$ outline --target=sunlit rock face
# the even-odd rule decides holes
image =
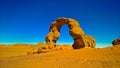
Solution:
[[[113,46],[120,44],[120,38],[117,39],[112,42]]]
[[[62,26],[66,24],[67,26],[68,24],[69,30],[69,34],[73,37],[74,43],[72,46],[74,49],[84,48],[85,47],[89,47],[94,48],[96,46],[95,41],[95,39],[91,36],[86,35],[82,29],[81,28],[78,22],[75,20],[71,18],[58,18],[57,20],[52,23],[50,27],[49,32],[46,37],[45,40],[46,38],[46,44],[50,45],[49,46],[49,48],[53,48],[56,47],[56,41],[59,39],[60,35],[60,30]]]

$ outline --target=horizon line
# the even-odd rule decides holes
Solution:
[[[112,44],[108,43],[96,43],[96,48],[102,48],[112,46]],[[36,44],[40,43],[40,42],[36,43],[26,43],[24,42],[20,43],[16,42],[18,43],[0,43],[0,45],[6,45],[19,44]],[[74,43],[67,43],[63,42],[65,43],[56,43],[59,44],[63,44],[72,45]],[[42,43],[46,43],[44,42],[42,42]]]

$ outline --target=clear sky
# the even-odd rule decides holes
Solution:
[[[45,37],[48,32],[49,32],[49,28],[50,24],[58,18],[61,17],[73,18],[77,20],[80,24],[80,25],[86,34],[91,35],[95,37],[96,41],[98,47],[104,47],[107,43],[107,45],[111,45],[111,42],[115,39],[119,37],[120,37],[120,0],[0,0],[0,43],[8,44],[13,43],[32,43],[45,42]],[[61,35],[57,43],[64,43],[68,44],[73,43],[72,37],[69,34],[69,29],[65,24],[61,29]]]

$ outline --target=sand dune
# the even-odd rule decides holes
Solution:
[[[56,51],[52,51],[45,53],[35,54],[31,55],[27,55],[27,52],[31,50],[32,50],[32,46],[23,46],[25,47],[19,46],[20,47],[14,46],[0,46],[0,68],[120,68],[120,45],[115,45],[117,46],[113,46],[105,48],[85,48],[79,49],[73,50],[75,49],[70,49],[71,46],[69,46],[65,47],[69,49],[58,50]],[[62,47],[64,47],[63,45]]]

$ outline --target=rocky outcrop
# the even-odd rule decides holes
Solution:
[[[54,22],[52,23],[50,27],[49,32],[46,37],[45,40],[46,38],[46,44],[50,45],[49,46],[49,48],[53,48],[56,47],[56,41],[59,39],[60,35],[60,31],[61,27],[65,24],[68,25],[69,29],[69,34],[73,37],[74,41],[74,44],[72,45],[74,49],[84,48],[85,47],[89,47],[94,48],[96,46],[94,38],[91,36],[86,35],[82,29],[81,28],[78,22],[75,20],[71,18],[59,18]]]
[[[113,41],[112,42],[113,46],[120,44],[120,38],[117,39]]]

